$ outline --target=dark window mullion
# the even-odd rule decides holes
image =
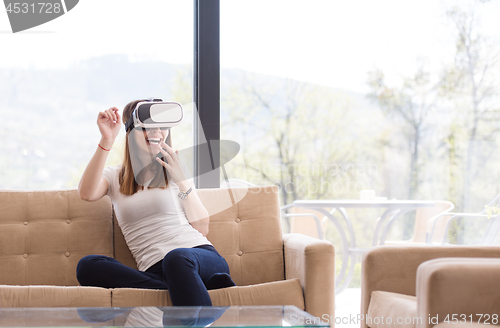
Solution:
[[[218,142],[209,143],[210,153],[201,151],[207,147],[196,147],[206,140],[216,141],[220,140],[220,18],[220,5],[219,0],[194,0],[194,44],[193,87],[193,99],[197,107],[199,119],[194,115],[194,160],[195,181],[197,188],[220,188],[220,175],[219,171],[220,151]],[[200,176],[200,172],[212,172]]]

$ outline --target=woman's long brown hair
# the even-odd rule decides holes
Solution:
[[[123,163],[119,176],[120,192],[125,195],[132,195],[145,188],[137,183],[134,175],[129,144],[129,135],[134,129],[130,129],[126,134],[125,143],[125,149]],[[148,188],[166,188],[168,185],[168,179],[166,169],[156,161],[152,162],[156,166],[156,174]],[[126,105],[123,111],[122,119],[124,124],[126,123],[138,103],[145,100],[135,100]],[[166,143],[171,146],[170,132]]]

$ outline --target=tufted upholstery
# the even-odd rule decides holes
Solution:
[[[0,307],[70,306],[138,306],[171,305],[167,291],[79,287],[76,277],[76,265],[82,257],[89,254],[100,254],[114,257],[128,266],[136,268],[136,264],[127,246],[114,217],[110,200],[107,196],[96,202],[81,201],[75,189],[54,191],[0,191]],[[213,304],[222,306],[231,305],[295,305],[317,316],[334,313],[334,250],[330,243],[305,236],[288,235],[285,241],[281,231],[278,192],[277,186],[228,189],[200,189],[197,193],[210,214],[210,230],[207,237],[228,263],[232,277],[238,287],[209,291]]]
[[[112,231],[112,213],[110,200],[106,197],[94,203],[87,203],[80,200],[76,190],[34,192],[16,191],[0,192],[0,283],[10,285],[38,285],[79,286],[75,273],[77,262],[84,256],[90,254],[98,254],[113,256]]]

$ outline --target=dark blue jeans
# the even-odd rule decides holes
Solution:
[[[230,277],[228,264],[212,245],[202,245],[191,248],[178,248],[167,253],[163,260],[153,265],[144,272],[131,268],[110,257],[99,255],[89,255],[82,258],[77,265],[77,279],[82,286],[91,286],[109,288],[133,288],[156,289],[168,289],[173,306],[211,306],[212,304],[207,290],[235,286],[235,284]]]

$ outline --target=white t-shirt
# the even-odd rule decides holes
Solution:
[[[103,176],[108,181],[109,186],[107,195],[111,198],[118,223],[124,235],[126,242],[136,261],[139,270],[144,271],[154,264],[162,260],[169,251],[178,248],[189,248],[201,245],[213,245],[201,233],[190,225],[186,217],[182,201],[178,198],[179,188],[170,178],[167,188],[145,188],[130,196],[120,193],[118,178],[121,166],[114,167],[106,167],[103,172]]]

